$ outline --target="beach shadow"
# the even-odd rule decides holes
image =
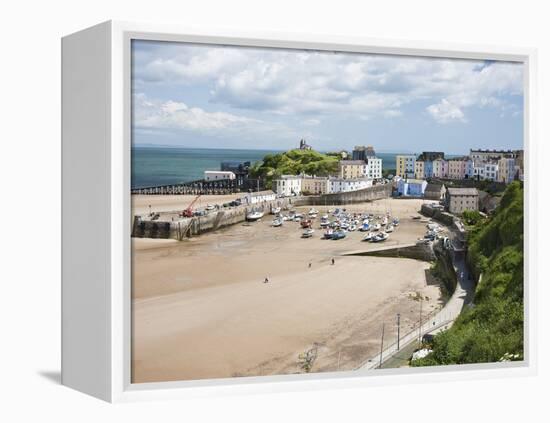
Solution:
[[[56,384],[61,384],[61,373],[58,369],[54,371],[39,371],[37,372],[40,376],[49,381]]]

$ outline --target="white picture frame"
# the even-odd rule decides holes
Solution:
[[[536,320],[535,228],[537,223],[535,194],[537,179],[534,159],[537,147],[533,129],[536,116],[536,50],[523,48],[296,34],[247,33],[121,22],[107,22],[64,37],[62,41],[62,318],[62,384],[110,402],[176,398],[217,394],[232,394],[428,382],[534,375],[537,367],[535,330]],[[343,372],[136,384],[130,384],[130,347],[131,337],[130,292],[131,279],[130,256],[130,104],[130,44],[132,39],[187,42],[231,45],[472,59],[502,60],[522,62],[525,66],[524,96],[525,202],[525,344],[525,361],[517,362],[358,372]]]

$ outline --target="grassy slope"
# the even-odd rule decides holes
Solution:
[[[473,306],[464,311],[450,329],[436,336],[433,345],[433,352],[425,358],[413,362],[412,366],[493,362],[499,361],[505,354],[517,355],[516,359],[523,359],[523,190],[518,182],[514,182],[505,191],[501,204],[489,222],[484,221],[475,226],[468,240],[470,265],[476,275],[483,275],[482,280],[477,287]]]
[[[262,161],[255,164],[251,170],[251,174],[254,178],[260,176],[266,179],[268,183],[277,177],[286,174],[296,175],[302,172],[311,175],[325,176],[329,174],[337,172],[339,158],[336,156],[323,154],[312,150],[291,150],[284,153],[266,155]]]

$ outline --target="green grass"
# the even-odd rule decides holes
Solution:
[[[310,175],[325,176],[338,172],[338,168],[339,156],[323,154],[313,150],[296,150],[298,149],[276,154],[269,154],[264,157],[262,161],[254,164],[250,170],[251,176],[264,178],[268,184],[281,175],[296,175],[303,173]]]
[[[499,207],[489,220],[480,220],[473,228],[468,239],[468,259],[470,267],[476,277],[483,276],[476,289],[473,305],[465,310],[450,329],[437,335],[433,343],[433,352],[426,357],[412,363],[413,366],[495,362],[506,356],[513,355],[515,360],[522,360],[524,346],[523,321],[524,317],[523,294],[523,190],[519,182],[514,182],[507,187]]]

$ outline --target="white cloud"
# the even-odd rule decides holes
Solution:
[[[460,108],[455,105],[451,103],[446,99],[442,99],[439,103],[428,106],[426,110],[436,121],[440,123],[459,122],[466,122],[464,114]]]
[[[142,131],[150,131],[171,129],[187,131],[194,131],[216,136],[236,135],[247,139],[251,139],[268,134],[273,138],[294,140],[301,135],[281,123],[264,121],[230,113],[222,112],[210,112],[198,107],[191,107],[182,102],[162,101],[148,98],[144,93],[137,93],[134,97],[134,126]]]
[[[402,106],[418,101],[429,102],[428,115],[441,123],[453,121],[466,122],[467,109],[474,107],[491,107],[505,111],[509,104],[509,96],[522,95],[523,68],[520,64],[497,62],[483,63],[479,61],[435,59],[395,56],[310,52],[282,50],[168,44],[140,55],[135,67],[137,83],[151,82],[157,84],[179,84],[186,88],[205,83],[211,102],[225,105],[234,109],[261,111],[278,115],[304,115],[304,119],[339,113],[364,119],[379,115],[390,118],[402,115]]]

